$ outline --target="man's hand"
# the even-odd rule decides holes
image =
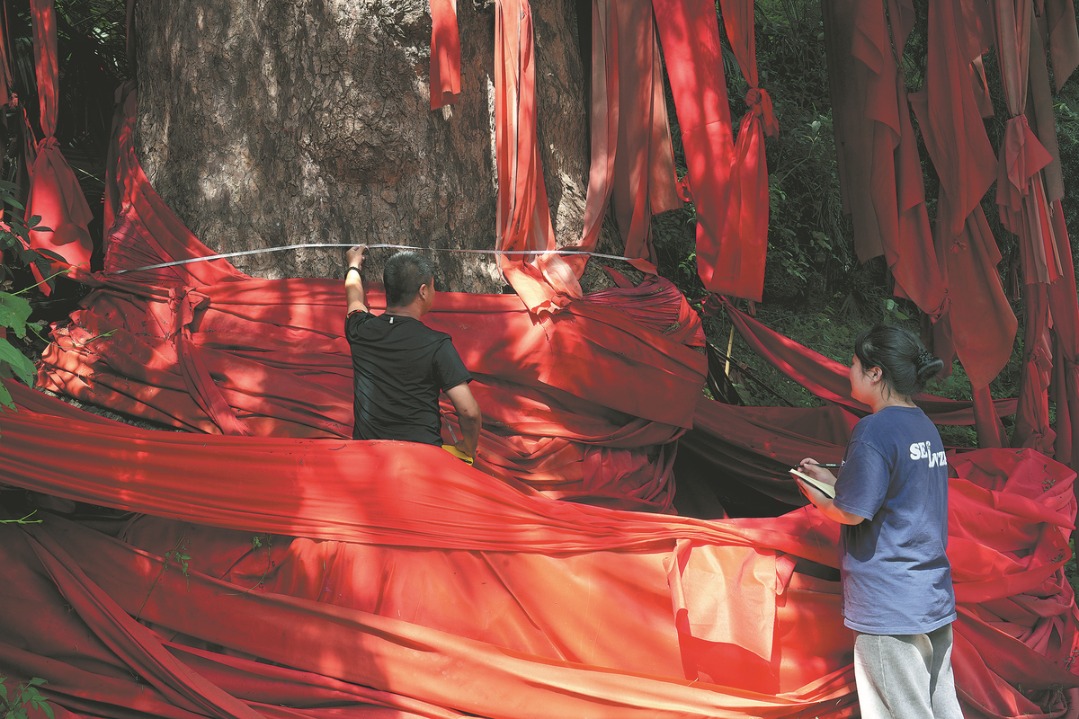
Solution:
[[[469,456],[474,457],[476,453],[482,421],[481,411],[466,381],[446,390],[447,395],[457,412],[459,423],[463,436],[455,445],[458,450]]]
[[[367,251],[367,246],[362,244],[351,248],[346,253],[346,261],[347,265],[344,282],[346,294],[347,314],[349,315],[356,311],[369,312],[365,299],[365,290],[361,274]]]
[[[346,253],[346,263],[348,267],[355,267],[362,270],[363,265],[366,258],[367,247],[364,243],[351,248]]]

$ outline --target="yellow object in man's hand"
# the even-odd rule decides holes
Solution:
[[[454,445],[448,444],[443,444],[441,448],[455,457],[465,462],[470,465],[474,465],[474,457],[467,454],[457,449]]]

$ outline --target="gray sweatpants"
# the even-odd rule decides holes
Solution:
[[[963,719],[957,698],[951,664],[952,642],[952,627],[948,625],[928,634],[893,636],[856,633],[854,651],[854,669],[862,719]]]

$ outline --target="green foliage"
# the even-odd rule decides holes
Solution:
[[[40,323],[29,322],[32,310],[30,303],[23,295],[30,287],[13,292],[6,291],[15,279],[14,270],[0,262],[0,379],[15,378],[27,384],[33,383],[34,364],[7,339],[11,335],[20,340],[26,339],[28,331],[39,334],[42,328]],[[19,213],[24,208],[15,197],[17,187],[12,183],[0,181],[0,210],[6,211],[5,223],[0,224],[0,256],[11,256],[23,267],[36,266],[43,275],[49,271],[48,256],[25,248],[30,230],[52,231],[40,225],[41,217],[34,216],[24,222]],[[0,383],[0,406],[12,408],[13,402],[7,389]]]
[[[47,683],[43,678],[35,677],[20,683],[10,693],[7,682],[8,678],[0,674],[0,716],[4,719],[27,719],[34,715],[43,715],[49,719],[53,719],[54,713],[47,700],[40,693],[39,688]]]
[[[769,250],[765,279],[765,301],[802,303],[809,296],[830,297],[837,288],[849,284],[849,275],[858,269],[851,248],[850,224],[842,209],[827,70],[823,49],[823,22],[818,4],[786,0],[758,3],[756,16],[761,84],[772,96],[781,127],[780,136],[766,140],[770,175],[770,209]]]
[[[182,535],[172,550],[166,551],[164,555],[165,563],[162,568],[162,573],[171,562],[180,568],[181,573],[185,578],[189,578],[189,562],[192,557],[188,554],[185,539]]]

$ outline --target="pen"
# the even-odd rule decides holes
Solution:
[[[824,468],[840,468],[842,465],[842,463],[820,463],[816,465]]]

